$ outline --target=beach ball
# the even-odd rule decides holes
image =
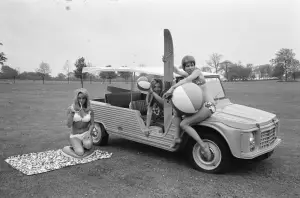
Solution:
[[[149,81],[147,77],[143,76],[137,79],[137,88],[141,91],[149,91],[150,87],[151,87],[151,83]]]
[[[197,85],[193,83],[186,83],[182,85],[177,87],[173,92],[172,97],[172,103],[174,108],[182,114],[188,115],[196,113],[202,106],[203,104],[203,93],[201,88]]]

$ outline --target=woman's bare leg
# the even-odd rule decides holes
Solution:
[[[90,134],[86,134],[84,138],[83,139],[82,144],[83,142],[83,147],[89,150],[90,149],[91,149],[93,145],[92,136]]]
[[[172,122],[175,126],[174,141],[172,145],[171,146],[172,148],[175,147],[176,144],[181,142],[180,136],[181,128],[180,129],[180,124],[182,120],[178,112],[177,113],[175,109],[174,112],[174,116]]]
[[[151,121],[152,117],[152,112],[153,114],[152,109],[150,106],[148,106],[147,111],[146,126],[148,129],[150,126]]]
[[[210,150],[207,144],[204,143],[197,132],[189,125],[194,124],[195,124],[205,120],[206,119],[212,115],[211,111],[207,108],[203,106],[197,113],[191,116],[187,117],[180,123],[180,127],[186,132],[196,141],[197,141],[201,148],[204,152],[205,157],[209,160],[211,159],[212,155]]]
[[[75,137],[71,138],[70,137],[70,141],[72,148],[73,146],[73,149],[76,155],[81,156],[85,155],[84,154],[84,149],[82,143],[83,142],[79,139]]]

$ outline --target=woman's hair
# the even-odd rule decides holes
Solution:
[[[84,104],[83,105],[83,109],[84,107],[85,111],[89,111],[91,109],[90,104],[89,94],[87,90],[83,88],[79,88],[74,91],[74,101],[72,105],[73,105],[74,110],[79,110],[80,108],[79,104],[78,97],[79,94],[83,94],[86,99]]]
[[[181,67],[182,65],[183,70],[185,70],[185,67],[186,63],[193,63],[195,67],[196,64],[195,59],[193,56],[187,55],[188,56],[184,56],[182,60]]]

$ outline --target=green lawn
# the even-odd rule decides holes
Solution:
[[[112,158],[81,165],[69,167],[43,174],[31,176],[25,176],[5,163],[4,159],[12,155],[56,149],[61,148],[68,143],[69,129],[65,126],[66,110],[73,100],[73,90],[80,87],[79,82],[65,83],[47,82],[43,85],[40,80],[35,82],[27,81],[19,81],[15,84],[0,84],[0,166],[1,170],[0,177],[0,197],[27,197],[31,196],[40,197],[135,197],[224,197],[299,197],[300,171],[299,167],[300,161],[299,153],[300,137],[299,125],[300,121],[300,83],[284,83],[272,81],[267,81],[224,83],[227,96],[234,102],[262,109],[277,114],[280,119],[281,137],[283,142],[271,158],[258,164],[241,167],[233,172],[226,175],[210,175],[195,171],[179,156],[147,146],[114,137],[111,137],[109,146],[100,148],[113,153]],[[84,86],[88,89],[92,97],[102,97],[106,86],[99,83],[90,84],[86,82]]]

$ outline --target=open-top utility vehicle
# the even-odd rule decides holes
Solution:
[[[229,98],[227,98],[219,75],[210,73],[203,72],[207,83],[208,88],[215,99],[217,104],[217,110],[211,117],[200,123],[193,125],[196,130],[204,141],[208,143],[214,158],[210,161],[206,161],[202,156],[200,152],[200,146],[190,137],[186,133],[182,133],[182,142],[174,147],[171,147],[174,137],[175,126],[172,123],[173,116],[171,103],[166,99],[164,103],[164,119],[153,123],[149,130],[145,124],[145,120],[147,109],[145,103],[146,94],[136,89],[135,76],[138,72],[150,76],[162,77],[164,84],[164,90],[169,88],[176,79],[180,79],[180,76],[174,74],[173,69],[174,59],[172,38],[169,30],[164,29],[164,56],[165,58],[164,67],[158,68],[133,68],[123,67],[119,68],[107,67],[87,67],[83,68],[83,73],[87,72],[93,73],[109,71],[120,72],[128,72],[132,73],[132,82],[131,89],[129,90],[114,86],[108,86],[108,91],[103,98],[96,98],[91,100],[91,105],[94,111],[95,119],[95,127],[93,137],[94,145],[106,145],[110,134],[116,135],[123,138],[173,152],[180,150],[187,152],[188,157],[193,167],[204,172],[215,173],[225,172],[229,168],[233,158],[246,159],[257,159],[259,160],[268,158],[281,141],[278,137],[279,129],[279,121],[275,114],[242,105],[232,103]]]

